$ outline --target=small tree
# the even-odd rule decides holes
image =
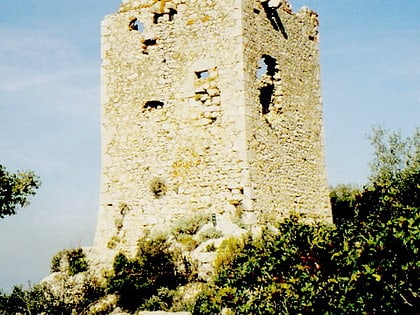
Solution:
[[[29,204],[29,197],[35,194],[35,192],[40,186],[39,177],[30,171],[24,172],[10,173],[0,164],[0,218],[4,218],[6,216],[16,214],[16,208],[23,207]]]
[[[417,128],[412,137],[402,138],[400,133],[391,133],[381,128],[375,128],[370,138],[375,151],[373,160],[371,163],[371,170],[370,181],[366,186],[355,206],[358,216],[358,220],[365,220],[368,216],[372,216],[377,222],[385,222],[390,219],[405,216],[405,212],[420,208],[420,128]]]

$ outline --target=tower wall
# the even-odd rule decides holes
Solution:
[[[291,212],[299,212],[326,219],[331,217],[324,157],[322,113],[320,82],[318,15],[305,7],[293,14],[290,4],[284,1],[282,5],[273,12],[259,1],[246,0],[244,10],[244,41],[245,91],[247,118],[247,139],[248,157],[253,191],[254,209],[262,212],[269,220],[275,217],[284,216]],[[267,68],[261,70],[261,64]]]
[[[137,1],[123,1],[120,11],[105,18],[102,24],[102,156],[101,203],[94,247],[133,250],[139,238],[145,231],[158,228],[165,229],[178,218],[198,213],[216,216],[218,220],[242,219],[249,225],[270,217],[281,217],[291,210],[314,213],[329,217],[328,195],[325,177],[322,143],[322,132],[316,16],[304,10],[295,15],[287,11],[287,2],[277,9],[285,30],[275,30],[270,16],[259,1],[244,0],[170,1],[145,0]],[[275,74],[270,64],[267,70],[257,71],[262,56],[273,58],[276,62]],[[261,98],[261,86],[276,85],[268,101]]]

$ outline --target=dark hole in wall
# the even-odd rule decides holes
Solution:
[[[204,79],[208,78],[210,74],[208,70],[203,70],[205,71],[199,71],[195,72],[195,74],[198,80],[199,79]]]
[[[148,48],[149,46],[153,46],[157,44],[157,40],[155,39],[147,39],[142,42],[143,55],[144,54],[148,55]]]
[[[169,11],[169,21],[173,21],[176,14],[177,14],[177,10],[171,8]]]
[[[260,96],[259,96],[261,107],[262,105],[262,114],[264,115],[270,112],[270,105],[272,101],[272,99],[274,92],[274,84],[268,84],[263,86],[260,89]]]
[[[267,75],[273,78],[276,72],[278,72],[277,66],[277,62],[273,57],[264,54],[260,60],[259,63],[259,67],[257,73],[257,79],[262,79],[263,75]]]
[[[159,24],[157,23],[161,22],[161,18],[165,16],[166,15],[168,15],[168,19],[169,21],[173,21],[176,14],[177,14],[177,10],[176,10],[172,8],[170,10],[169,8],[169,13],[154,13],[153,16],[153,23],[155,24]]]
[[[143,32],[144,28],[143,22],[142,24],[137,18],[134,18],[130,20],[129,25],[129,29],[130,31],[134,31]]]
[[[261,106],[262,114],[264,115],[270,112],[270,105],[272,105],[275,88],[275,84],[276,80],[275,76],[278,71],[277,63],[276,59],[266,54],[263,54],[260,60],[259,64],[259,68],[257,72],[257,78],[260,79],[260,84],[259,91],[260,93],[259,98]]]
[[[148,101],[144,104],[144,108],[151,108],[155,109],[161,107],[165,106],[163,105],[165,104],[161,101],[153,100],[149,101]]]
[[[143,41],[143,45],[148,46],[152,46],[157,44],[157,43],[156,39],[147,39]]]
[[[276,59],[268,55],[264,54],[262,57],[264,61],[264,62],[267,66],[266,74],[270,76],[270,77],[274,77],[275,73],[279,71],[276,69],[277,63]]]
[[[154,24],[158,24],[160,18],[164,16],[164,14],[162,13],[154,13],[153,16],[153,22]]]

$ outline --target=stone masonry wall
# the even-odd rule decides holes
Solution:
[[[292,210],[306,212],[325,218],[330,218],[322,142],[322,123],[319,82],[317,18],[315,14],[305,10],[292,14],[286,1],[277,10],[284,28],[279,30],[274,11],[266,10],[267,2],[244,0],[137,0],[124,0],[119,12],[104,18],[102,25],[102,155],[101,202],[94,249],[134,250],[138,239],[149,229],[168,229],[169,224],[178,218],[198,213],[216,215],[218,222],[242,219],[247,225],[261,222],[268,217],[280,217]],[[269,64],[258,71],[259,61]]]
[[[247,140],[251,178],[254,194],[254,209],[265,212],[267,219],[286,215],[291,212],[301,212],[327,219],[331,214],[324,158],[322,112],[320,88],[318,17],[316,13],[306,8],[302,8],[296,14],[292,13],[291,7],[284,1],[271,18],[266,17],[270,14],[260,1],[247,0],[245,5],[244,28],[245,43],[244,52],[246,84],[245,90],[247,103]],[[258,70],[261,64],[267,68]]]

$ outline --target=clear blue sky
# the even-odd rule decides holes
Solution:
[[[115,12],[121,0],[0,0],[0,163],[10,171],[31,169],[41,176],[43,185],[29,207],[20,211],[18,215],[0,220],[0,288],[8,289],[14,284],[26,284],[28,280],[36,282],[48,273],[51,258],[59,249],[92,245],[99,200],[100,151],[99,55],[100,21],[105,14]],[[289,0],[295,10],[306,5],[319,12],[321,23],[321,58],[325,132],[329,184],[346,183],[365,184],[372,152],[367,137],[373,125],[380,125],[392,130],[400,130],[405,135],[411,134],[420,120],[420,1],[412,0]]]

